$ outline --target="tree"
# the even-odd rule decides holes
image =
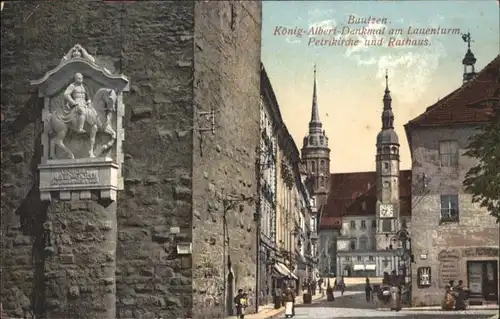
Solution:
[[[465,155],[475,158],[479,160],[479,164],[471,168],[467,173],[463,183],[467,191],[471,193],[473,197],[472,201],[487,209],[492,216],[496,218],[496,222],[500,223],[500,105],[499,100],[496,100],[491,115],[491,121],[481,128],[480,132],[471,137],[469,146]]]

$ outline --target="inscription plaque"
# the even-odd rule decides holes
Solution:
[[[473,247],[469,248],[463,249],[462,254],[463,257],[498,257],[499,255],[499,248],[493,247]]]
[[[460,257],[460,253],[456,251],[441,251],[438,256],[439,261],[440,259],[439,276],[439,283],[440,287],[444,287],[451,280],[457,281],[460,276],[460,267],[459,263]]]
[[[90,171],[81,169],[69,169],[58,172],[54,173],[54,176],[51,183],[53,185],[65,185],[86,184],[95,184],[99,183],[99,178],[97,170]]]

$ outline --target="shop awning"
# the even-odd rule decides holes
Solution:
[[[288,268],[284,265],[278,262],[274,264],[274,268],[277,273],[282,276],[288,276],[289,270],[288,272]]]
[[[365,268],[367,270],[376,270],[376,265],[374,264],[368,264],[370,265],[366,265]]]
[[[365,266],[363,265],[356,264],[353,266],[353,270],[355,271],[364,270],[365,268]]]
[[[288,276],[295,279],[298,279],[298,277],[293,273],[283,264],[279,262],[278,262],[274,264],[274,268],[280,275],[284,276]]]

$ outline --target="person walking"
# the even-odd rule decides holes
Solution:
[[[453,310],[453,309],[455,305],[455,301],[453,296],[452,291],[451,285],[447,284],[445,288],[445,293],[442,304],[442,309],[445,310]]]
[[[286,289],[285,294],[285,316],[286,318],[290,318],[294,316],[295,314],[295,308],[294,310],[295,302],[295,294],[291,286],[290,286]]]
[[[341,292],[341,296],[343,296],[345,289],[345,285],[344,276],[341,276],[341,277],[338,283],[337,284]]]
[[[467,306],[466,301],[468,298],[466,289],[463,285],[463,280],[459,280],[458,284],[455,288],[454,286],[453,292],[455,299],[455,310],[466,310]]]
[[[243,289],[239,289],[237,294],[234,299],[234,300],[236,307],[237,313],[237,317],[241,319],[244,319],[245,313],[245,309],[248,305],[248,298],[247,294],[243,292]]]
[[[371,285],[368,277],[366,277],[365,294],[366,300],[367,302],[371,302],[373,299],[373,289]]]

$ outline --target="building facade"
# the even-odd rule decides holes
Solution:
[[[275,257],[277,249],[277,221],[276,216],[277,194],[276,190],[278,181],[277,168],[278,134],[282,124],[282,119],[280,113],[278,104],[269,79],[265,70],[264,66],[262,66],[261,73],[261,81],[260,128],[261,132],[260,151],[260,156],[258,167],[260,171],[259,194],[259,206],[261,222],[260,228],[259,263],[259,293],[262,297],[259,301],[260,306],[266,304],[272,301],[272,295],[273,289],[276,285],[275,273],[272,261]]]
[[[305,207],[307,208],[306,213],[306,220],[305,224],[306,230],[306,249],[305,251],[307,263],[307,278],[313,280],[319,278],[319,269],[318,246],[319,242],[318,231],[319,219],[316,199],[313,195],[312,183],[305,164],[303,162],[301,168],[304,197]]]
[[[2,124],[2,180],[1,297],[4,314],[12,318],[27,318],[29,312],[41,318],[221,318],[232,311],[236,287],[249,291],[250,301],[249,313],[255,311],[257,266],[257,227],[254,217],[255,208],[241,199],[257,195],[255,162],[259,139],[261,2],[164,2],[153,5],[138,1],[126,3],[98,2],[18,3],[6,3],[2,11],[2,79],[1,101],[4,120]],[[60,64],[72,68],[84,68],[83,78],[85,83],[99,84],[114,75],[124,74],[129,81],[129,91],[123,94],[123,160],[113,164],[122,167],[124,185],[113,202],[101,202],[93,192],[70,193],[46,202],[40,193],[41,181],[38,166],[45,151],[41,139],[47,133],[42,125],[46,118],[42,111],[44,105],[26,79],[36,79]],[[21,29],[14,27],[27,11],[33,12]],[[86,172],[75,175],[96,182],[95,173]],[[66,87],[72,82],[72,76],[60,79]],[[94,58],[82,56],[81,46]],[[77,158],[75,164],[92,160]],[[89,70],[99,67],[99,74]],[[95,142],[100,143],[101,132]]]
[[[314,280],[318,277],[316,252],[317,250],[317,218],[314,200],[307,186],[308,182],[308,176],[304,164],[300,164],[300,183],[299,187],[300,207],[300,213],[297,225],[299,229],[299,240],[297,244],[299,278],[302,278],[302,283],[305,280]]]
[[[285,125],[283,125],[280,132],[278,144],[279,144],[278,157],[277,211],[277,227],[278,253],[276,259],[279,267],[278,272],[284,279],[288,277],[293,281],[299,280],[296,274],[297,261],[295,251],[296,243],[299,234],[294,222],[299,214],[299,196],[297,179],[298,175],[299,153],[295,144]]]
[[[464,84],[429,108],[422,114],[408,123],[405,127],[411,151],[413,164],[412,173],[414,182],[412,186],[412,247],[416,262],[412,268],[412,302],[413,306],[436,305],[441,303],[445,285],[451,280],[457,281],[462,280],[471,291],[470,302],[481,303],[498,302],[498,283],[499,229],[494,217],[490,216],[486,210],[472,202],[471,195],[464,190],[463,181],[467,172],[477,164],[477,160],[464,155],[469,145],[469,138],[476,133],[478,127],[489,121],[488,114],[491,110],[491,102],[498,103],[500,96],[499,72],[500,60],[498,56],[476,75],[470,63],[475,60],[469,46],[464,63]]]
[[[390,273],[394,270],[402,273],[409,263],[404,263],[396,254],[396,243],[393,235],[388,236],[387,246],[382,246],[377,243],[378,237],[377,198],[376,186],[377,176],[376,172],[360,172],[358,173],[347,173],[331,174],[332,181],[331,190],[325,211],[328,215],[341,219],[341,225],[336,240],[337,245],[336,268],[333,273],[340,275],[356,277],[373,276],[381,276],[386,272]],[[399,200],[400,210],[400,226],[410,229],[411,225],[410,214],[410,208],[411,171],[403,169],[400,173],[400,196]]]
[[[383,98],[382,127],[376,139],[376,172],[368,172],[331,174],[331,183],[328,199],[324,208],[320,224],[321,229],[320,236],[323,246],[321,256],[325,259],[321,264],[324,273],[356,277],[367,276],[382,276],[385,272],[390,273],[394,271],[406,275],[410,264],[411,255],[407,252],[403,255],[401,251],[403,243],[397,238],[397,232],[402,228],[409,232],[410,228],[409,217],[411,213],[411,171],[399,171],[399,140],[394,128],[394,115],[392,109],[392,100],[386,75],[386,87]]]

